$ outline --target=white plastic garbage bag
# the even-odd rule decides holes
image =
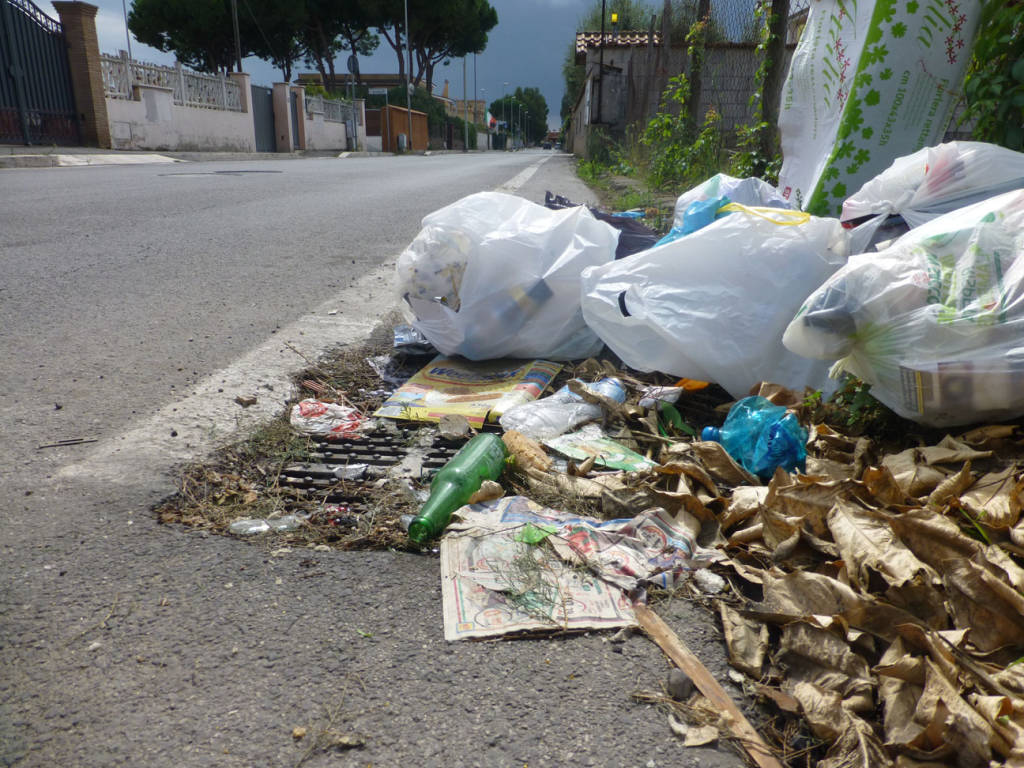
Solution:
[[[1024,188],[1024,153],[982,142],[954,141],[923,149],[908,156],[897,158],[889,168],[868,182],[843,203],[841,221],[848,223],[871,217],[852,229],[852,253],[864,251],[888,216],[900,215],[911,229],[943,214],[1012,190]]]
[[[859,254],[808,297],[782,338],[786,347],[800,355],[837,361],[833,372],[849,372],[872,385],[871,394],[902,416],[931,426],[950,426],[1016,417],[1024,412],[1024,192],[1016,190],[949,213],[915,228],[878,253]]]
[[[580,270],[613,260],[619,231],[596,218],[583,206],[552,210],[517,197],[491,191],[468,196],[425,217],[419,234],[399,258],[397,266],[397,292],[407,320],[442,353],[480,360],[506,357],[560,359],[584,358],[599,353],[602,343],[583,321],[580,306]]]
[[[845,198],[892,163],[893,159],[938,142],[946,129],[970,58],[981,7],[981,0],[815,0],[810,6],[806,24],[793,55],[783,90],[778,124],[784,159],[778,188],[796,207],[820,215],[837,215]]]
[[[790,208],[791,204],[769,183],[754,177],[740,179],[720,172],[679,196],[675,205],[673,227],[682,227],[686,209],[693,203],[724,196],[728,197],[731,202],[754,207],[767,207]]]
[[[766,380],[797,389],[828,386],[827,365],[801,358],[782,347],[781,335],[805,294],[845,263],[847,235],[837,219],[822,219],[792,210],[733,207],[736,211],[683,238],[583,273],[583,315],[589,325],[626,364],[640,371],[656,370],[678,376],[717,382],[735,397],[745,396],[753,385]]]

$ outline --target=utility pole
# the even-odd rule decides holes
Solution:
[[[467,88],[466,57],[463,55],[463,79],[464,125],[464,145],[463,152],[468,152],[468,138],[469,134],[468,129],[468,111]]]
[[[599,50],[599,64],[598,83],[597,106],[597,121],[591,120],[591,122],[602,123],[602,105],[603,83],[603,53],[605,38],[605,20],[606,0],[602,0],[601,23]]]
[[[231,0],[231,7],[236,55],[236,60],[237,72],[242,73],[242,62],[239,27],[237,8],[237,0]]]
[[[404,0],[405,28],[405,32],[408,63],[406,90],[407,112],[408,131],[407,142],[407,150],[412,151],[412,129],[411,106],[411,93],[412,89],[411,78],[412,61],[409,24],[408,17],[408,0]]]

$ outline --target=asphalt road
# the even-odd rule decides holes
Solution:
[[[422,215],[474,191],[504,188],[540,203],[547,188],[581,201],[592,196],[572,175],[568,158],[540,152],[401,157],[0,170],[0,556],[0,766],[296,766],[310,744],[292,739],[293,727],[332,728],[363,740],[363,748],[312,754],[305,765],[527,766],[740,766],[727,748],[684,749],[658,710],[631,700],[633,690],[658,690],[668,667],[657,648],[639,636],[617,646],[598,633],[557,640],[446,644],[442,637],[437,559],[396,553],[274,552],[250,543],[157,525],[149,507],[173,489],[174,468],[281,408],[290,374],[329,345],[362,339],[393,304],[389,281],[394,259],[417,232]],[[714,619],[681,602],[664,609],[668,620],[720,677],[726,672]],[[97,441],[53,449],[40,446],[77,437]],[[250,392],[260,403],[243,411],[232,399]]]

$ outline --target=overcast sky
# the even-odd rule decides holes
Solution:
[[[519,86],[539,88],[547,101],[550,128],[560,127],[559,113],[563,89],[561,66],[567,48],[573,42],[578,21],[595,0],[489,0],[498,12],[499,23],[491,32],[486,50],[476,57],[475,88],[479,98],[485,98],[488,103]],[[114,54],[126,48],[126,30],[122,0],[88,0],[99,7],[97,29],[101,52]],[[359,60],[362,73],[397,73],[397,58],[384,39],[373,57]],[[434,71],[439,91],[445,79],[449,81],[449,96],[461,99],[463,95],[462,59]],[[282,78],[281,72],[267,63],[254,58],[244,60],[244,70],[250,73],[255,84],[268,85]],[[132,38],[132,57],[152,63],[171,64],[173,56],[143,45]],[[473,56],[467,58],[466,95],[471,99],[474,92]],[[337,71],[345,71],[345,55],[337,64]],[[56,18],[53,8],[48,2],[43,8]],[[295,73],[306,70],[299,62]],[[125,0],[130,11],[132,0]]]

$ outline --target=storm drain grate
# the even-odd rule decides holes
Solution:
[[[279,475],[280,485],[313,492],[327,492],[325,500],[331,503],[347,503],[355,499],[349,495],[335,488],[343,483],[346,487],[379,478],[389,470],[404,465],[404,473],[411,477],[422,479],[427,478],[447,463],[462,446],[464,442],[447,440],[436,434],[430,439],[421,429],[400,427],[397,433],[372,435],[356,439],[346,438],[331,441],[319,440],[314,443],[304,462],[286,466]]]

